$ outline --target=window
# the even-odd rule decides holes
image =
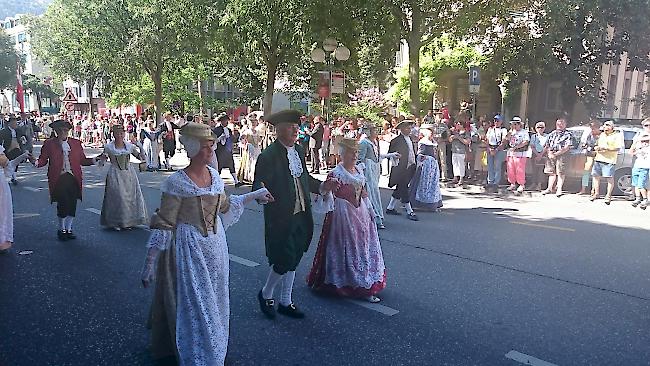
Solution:
[[[620,118],[627,118],[628,111],[630,102],[630,95],[632,82],[631,81],[631,77],[630,75],[626,75],[626,77],[624,81],[623,91],[621,103],[621,111]]]
[[[637,83],[636,94],[635,99],[636,99],[633,111],[633,118],[641,118],[641,108],[643,96],[643,92],[644,82],[645,76],[643,72],[638,72],[636,81]]]
[[[547,85],[546,92],[546,96],[545,107],[546,111],[553,112],[561,112],[561,85],[558,81]]]
[[[17,42],[19,43],[23,43],[27,41],[26,33],[22,32],[24,33],[19,33],[17,36]]]

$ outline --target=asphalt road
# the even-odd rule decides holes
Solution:
[[[386,220],[387,229],[379,232],[388,272],[388,285],[378,305],[319,296],[306,289],[305,278],[310,268],[323,217],[317,217],[316,235],[298,270],[293,300],[308,314],[304,321],[278,317],[274,322],[261,317],[255,297],[268,272],[263,243],[263,218],[260,205],[250,204],[240,222],[227,231],[231,258],[231,331],[228,364],[239,365],[523,365],[650,365],[650,244],[649,235],[650,213],[631,208],[628,202],[616,201],[610,206],[569,195],[562,197],[518,197],[485,195],[476,190],[446,189],[443,213],[420,213],[419,223],[390,215]],[[84,198],[74,225],[78,240],[62,243],[55,240],[56,226],[55,208],[49,204],[45,171],[22,166],[18,186],[12,186],[15,216],[15,246],[10,255],[0,256],[0,366],[45,365],[155,365],[147,352],[148,336],[144,324],[153,290],[141,288],[140,277],[148,232],[142,229],[118,232],[101,229],[99,222],[106,168],[85,167]],[[169,173],[140,173],[141,184],[150,213],[158,206],[160,194],[159,184]],[[247,187],[229,189],[231,193],[244,192]],[[390,192],[383,191],[386,204]],[[29,249],[33,254],[18,254]]]

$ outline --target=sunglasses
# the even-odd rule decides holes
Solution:
[[[650,127],[650,124],[643,124],[643,127]]]
[[[537,126],[534,128],[539,129],[543,129],[546,127],[542,126]]]
[[[604,126],[613,127],[613,125],[611,124],[604,124]]]

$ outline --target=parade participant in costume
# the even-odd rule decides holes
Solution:
[[[293,110],[284,110],[267,117],[266,121],[275,127],[277,139],[264,150],[258,158],[253,189],[267,187],[276,200],[264,207],[266,253],[271,269],[265,284],[257,296],[261,310],[268,318],[275,318],[274,290],[278,284],[282,282],[278,313],[295,318],[301,318],[305,316],[294,304],[291,297],[296,268],[311,242],[313,231],[313,220],[309,193],[320,193],[321,183],[309,175],[306,167],[304,151],[297,141],[301,113]],[[335,186],[332,181],[323,184],[323,189],[331,190]]]
[[[62,120],[56,120],[49,125],[55,131],[56,137],[46,140],[43,145],[38,160],[31,159],[37,168],[48,165],[47,175],[51,202],[57,202],[57,215],[59,219],[59,228],[57,235],[59,240],[63,241],[77,238],[72,231],[73,220],[76,214],[77,200],[82,200],[82,173],[81,166],[89,166],[106,160],[106,156],[102,154],[92,159],[86,157],[80,141],[76,139],[67,137],[73,126],[69,122]]]
[[[14,171],[14,167],[26,159],[29,153],[30,152],[25,152],[10,161],[8,157],[5,154],[4,148],[0,143],[0,254],[6,253],[13,244],[13,207],[11,190],[6,179],[7,173]]]
[[[259,145],[259,139],[256,132],[257,120],[254,115],[248,117],[249,124],[242,130],[240,137],[240,145],[242,153],[241,154],[240,164],[237,175],[239,182],[236,186],[244,185],[244,182],[249,183],[253,183],[254,177],[255,166],[258,157],[261,152]]]
[[[163,142],[163,149],[165,160],[165,166],[166,170],[171,171],[173,170],[169,160],[175,155],[176,149],[176,135],[174,130],[179,128],[172,120],[172,116],[170,112],[166,112],[164,115],[164,122],[161,127],[162,136]]]
[[[441,193],[439,184],[440,174],[439,166],[436,158],[436,145],[433,141],[433,136],[436,126],[433,124],[422,124],[420,131],[422,137],[418,142],[416,170],[414,175],[409,184],[409,199],[413,207],[419,209],[433,211],[437,211],[443,206]]]
[[[10,160],[15,159],[22,154],[26,143],[26,138],[22,129],[18,127],[18,119],[14,117],[10,117],[6,127],[0,130],[0,146],[3,146],[6,157]],[[12,171],[8,171],[12,184],[17,185],[16,174],[18,166],[16,165]]]
[[[359,151],[358,162],[363,165],[363,171],[366,183],[366,190],[374,212],[375,221],[379,229],[384,229],[385,225],[383,224],[384,216],[379,187],[380,169],[381,160],[388,158],[398,158],[401,156],[397,152],[386,154],[380,154],[378,143],[378,135],[376,129],[372,126],[364,128],[361,139],[359,143]]]
[[[159,147],[158,138],[162,133],[161,129],[155,130],[155,123],[151,120],[146,121],[146,127],[141,130],[140,138],[140,142],[142,143],[146,160],[147,168],[148,172],[160,170]]]
[[[374,217],[374,212],[366,190],[365,178],[361,167],[355,167],[359,146],[356,140],[345,138],[340,144],[342,162],[328,174],[326,182],[331,182],[336,187],[333,192],[334,201],[327,211],[313,265],[307,280],[308,286],[316,290],[347,297],[364,298],[373,303],[381,301],[375,295],[386,287],[386,278],[384,262]]]
[[[229,116],[225,112],[216,117],[217,126],[212,130],[216,137],[216,142],[215,147],[218,169],[219,174],[224,169],[229,169],[235,185],[238,185],[239,181],[236,174],[233,153],[233,133],[230,128],[227,127],[230,120]]]
[[[263,203],[274,200],[265,188],[247,194],[226,196],[224,189],[224,184],[217,171],[208,166],[213,154],[214,137],[208,125],[192,122],[182,127],[180,140],[190,158],[190,165],[167,178],[162,185],[161,206],[152,217],[150,226],[152,230],[147,246],[148,250],[142,275],[143,286],[148,287],[155,280],[155,290],[148,325],[151,329],[151,350],[155,359],[175,355],[180,366],[199,365],[223,365],[227,350],[229,331],[229,258],[225,230],[238,221],[247,203],[255,199]]]
[[[395,187],[386,211],[386,214],[399,215],[399,212],[394,208],[400,199],[407,213],[407,218],[413,221],[418,221],[418,217],[413,212],[409,199],[409,183],[415,172],[416,168],[416,161],[414,148],[409,136],[411,132],[411,126],[415,123],[410,120],[404,120],[397,125],[395,129],[399,130],[400,134],[391,140],[388,153],[397,152],[402,156],[398,159],[393,159],[393,166],[390,173],[389,182],[389,187]]]
[[[104,147],[104,154],[108,156],[111,164],[107,173],[104,197],[101,212],[100,225],[110,227],[118,231],[123,228],[127,229],[146,224],[148,220],[145,203],[135,168],[130,163],[130,155],[134,156],[138,159],[142,160],[141,154],[137,146],[125,140],[125,129],[121,124],[112,126],[113,139]]]

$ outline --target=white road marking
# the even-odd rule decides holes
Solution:
[[[382,305],[378,303],[371,303],[367,301],[355,299],[345,299],[347,301],[365,308],[378,312],[387,316],[392,316],[398,314],[399,312],[398,310]]]
[[[260,264],[241,257],[232,254],[228,254],[231,261],[235,262],[248,267],[255,267],[260,265]]]
[[[43,188],[37,188],[33,187],[23,186],[24,189],[32,192],[38,192]]]
[[[572,228],[570,228],[555,226],[541,224],[531,223],[520,221],[510,221],[510,223],[520,225],[550,229],[562,231],[573,232],[577,231],[576,230]]]
[[[101,215],[101,211],[95,208],[86,208],[85,210],[90,212],[93,213],[100,215]]]
[[[557,366],[557,365],[537,358],[529,355],[524,354],[514,350],[512,350],[506,354],[505,357],[512,360],[519,362],[526,365],[537,366]]]
[[[41,215],[37,213],[16,213],[13,215],[14,219],[18,219],[36,217]]]

